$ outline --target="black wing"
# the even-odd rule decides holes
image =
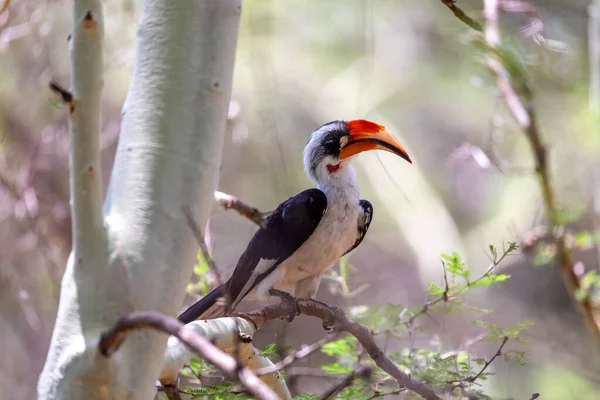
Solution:
[[[356,248],[363,240],[371,223],[373,216],[373,208],[371,204],[368,200],[360,200],[359,205],[362,209],[362,213],[359,215],[357,228],[359,233],[355,242],[350,249],[343,255],[347,254]]]
[[[327,199],[324,193],[318,189],[308,189],[287,200],[279,205],[276,210],[269,215],[265,226],[256,232],[238,262],[232,276],[224,286],[217,288],[189,308],[177,318],[186,324],[198,318],[211,307],[215,304],[216,300],[224,295],[226,290],[235,305],[280,264],[297,250],[311,235],[319,223],[327,207]],[[264,271],[255,271],[261,260],[271,260],[272,264]],[[254,282],[249,282],[252,278]]]

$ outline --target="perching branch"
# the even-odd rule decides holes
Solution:
[[[376,343],[368,329],[362,325],[348,319],[343,310],[315,300],[297,299],[301,313],[321,319],[324,325],[331,327],[338,332],[346,332],[354,336],[378,367],[385,371],[396,380],[401,387],[405,387],[428,400],[441,400],[441,397],[437,395],[433,389],[402,371],[381,349]],[[252,322],[257,328],[270,320],[283,317],[295,311],[294,305],[288,302],[282,302],[256,311],[237,315]]]
[[[265,218],[268,214],[260,211],[256,208],[248,205],[232,195],[217,191],[215,191],[214,194],[215,201],[222,207],[227,210],[232,209],[234,210],[244,217],[255,223],[260,227],[264,227],[266,222]]]
[[[470,17],[460,8],[456,4],[456,0],[441,0],[442,3],[451,10],[456,17],[464,23],[473,29],[480,32],[483,30],[481,24]]]
[[[498,0],[485,0],[484,14],[486,22],[484,34],[484,40],[489,52],[485,64],[496,76],[498,86],[511,114],[525,135],[530,145],[536,165],[536,169],[548,219],[552,226],[550,230],[554,235],[558,261],[565,285],[572,297],[577,289],[581,286],[580,280],[574,271],[571,253],[567,245],[563,234],[557,233],[561,224],[558,218],[559,212],[550,176],[548,161],[548,152],[541,139],[541,135],[538,127],[534,105],[533,92],[520,64],[511,58],[509,53],[500,48],[500,37],[498,25]],[[579,302],[582,313],[597,343],[600,343],[600,322],[595,314],[592,303],[588,297]]]
[[[131,331],[151,328],[176,337],[188,347],[221,370],[230,379],[239,380],[248,391],[257,399],[274,400],[280,400],[278,396],[250,370],[239,366],[233,358],[215,346],[206,338],[197,334],[176,319],[157,312],[149,311],[145,312],[134,312],[122,318],[108,331],[102,334],[98,347],[99,351],[107,357],[111,356],[122,344]]]

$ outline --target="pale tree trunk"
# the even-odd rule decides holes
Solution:
[[[589,6],[589,18],[588,33],[590,80],[590,107],[593,120],[593,125],[596,129],[596,134],[600,134],[600,37],[600,0],[594,0]],[[600,164],[597,159],[596,164],[594,191],[594,199],[595,227],[596,235],[600,236]],[[596,243],[597,257],[598,263],[596,268],[600,269],[600,243]]]
[[[167,340],[166,335],[149,331],[130,334],[118,353],[107,359],[97,352],[98,337],[120,317],[134,310],[155,310],[174,316],[183,301],[185,289],[196,255],[196,245],[187,225],[183,209],[189,208],[201,227],[207,222],[217,180],[230,93],[240,11],[240,0],[199,0],[193,1],[145,0],[138,36],[134,75],[123,111],[122,129],[103,217],[101,206],[99,151],[99,109],[102,81],[102,17],[100,0],[75,0],[72,46],[71,159],[71,187],[74,247],[63,278],[58,315],[47,360],[38,383],[38,396],[43,399],[152,398]]]

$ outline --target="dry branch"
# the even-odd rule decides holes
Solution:
[[[480,32],[483,30],[481,24],[470,17],[460,8],[456,4],[456,0],[441,0],[442,3],[451,10],[456,17],[464,23],[473,29]]]
[[[265,218],[268,213],[264,213],[253,207],[243,202],[236,197],[232,195],[217,191],[215,191],[214,194],[215,201],[222,207],[227,210],[232,209],[239,213],[239,214],[253,222],[259,226],[264,227],[266,222]]]
[[[552,224],[550,231],[555,233],[553,239],[556,245],[558,262],[561,269],[564,283],[572,298],[575,291],[581,287],[580,279],[575,272],[571,252],[566,243],[564,235],[558,233],[560,224],[558,219],[559,213],[550,176],[550,169],[548,163],[548,152],[542,141],[533,104],[533,92],[519,64],[509,59],[507,54],[502,52],[500,48],[500,35],[498,25],[499,0],[485,0],[484,14],[486,21],[484,36],[485,43],[490,51],[485,64],[496,76],[498,86],[511,114],[525,135],[531,147],[548,220]],[[590,299],[586,298],[579,302],[582,313],[597,343],[600,344],[600,324]]]
[[[228,378],[240,381],[243,385],[256,399],[279,400],[278,396],[252,372],[246,368],[239,366],[235,359],[219,349],[207,339],[197,334],[176,319],[157,312],[147,311],[145,312],[134,312],[122,318],[109,330],[102,335],[97,348],[103,355],[110,357],[122,344],[130,332],[137,330],[151,328],[174,336],[187,345],[188,347],[221,370]]]

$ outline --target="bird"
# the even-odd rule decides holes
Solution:
[[[284,201],[267,217],[264,225],[256,231],[245,250],[240,257],[230,279],[178,315],[178,320],[185,324],[195,320],[217,318],[231,313],[243,299],[267,299],[272,295],[284,301],[296,301],[296,316],[300,313],[296,299],[314,299],[323,274],[343,256],[356,248],[363,241],[373,217],[373,207],[369,201],[360,199],[356,176],[350,162],[353,157],[362,152],[373,150],[389,151],[412,164],[411,158],[401,144],[380,124],[362,119],[348,121],[338,120],[324,124],[312,133],[303,151],[303,163],[306,174],[316,184],[316,188],[307,189]]]

